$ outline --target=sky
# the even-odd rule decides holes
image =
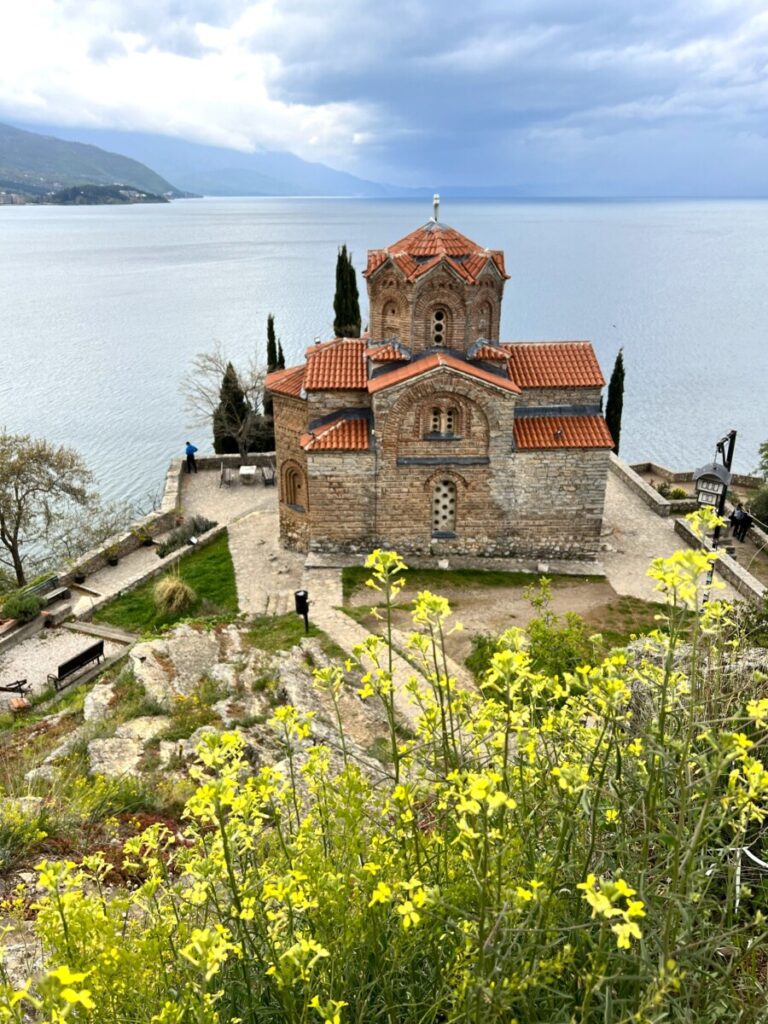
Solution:
[[[412,186],[510,186],[549,195],[768,196],[768,2],[761,0],[403,0],[25,0],[4,16],[0,42],[0,121],[151,132],[244,150],[262,147],[288,151],[373,180]]]

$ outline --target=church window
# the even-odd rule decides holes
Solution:
[[[432,534],[454,533],[456,523],[456,487],[454,482],[449,479],[437,481],[434,487],[432,498]]]
[[[435,346],[441,346],[445,343],[446,325],[446,315],[444,309],[438,309],[434,311],[432,318],[432,341]]]
[[[305,511],[306,502],[303,475],[297,467],[289,465],[285,470],[283,480],[284,484],[283,491],[283,498],[285,503],[299,511]]]
[[[426,432],[432,437],[451,438],[458,434],[460,421],[458,408],[451,406],[433,406],[427,412],[425,427]]]

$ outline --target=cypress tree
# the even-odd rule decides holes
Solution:
[[[270,373],[278,368],[277,346],[274,325],[274,315],[270,313],[267,320],[267,372]]]
[[[274,315],[270,313],[267,319],[267,345],[266,349],[267,367],[267,373],[271,373],[278,368],[277,341],[276,343],[274,324]],[[264,415],[271,419],[273,416],[273,401],[271,396],[265,389],[263,400]]]
[[[277,343],[278,348],[277,357],[277,362],[276,369],[285,369],[285,359],[280,339]]]
[[[339,250],[337,258],[336,273],[336,290],[334,300],[334,332],[336,337],[360,337],[361,319],[356,274],[345,243]]]
[[[610,380],[608,389],[605,418],[614,441],[614,451],[617,455],[619,450],[623,404],[624,384],[624,378],[623,347],[618,353]]]
[[[231,362],[228,362],[222,381],[219,396],[219,404],[214,412],[213,419],[214,451],[218,454],[237,453],[241,450],[235,432],[245,424],[249,415],[249,407],[236,372]]]

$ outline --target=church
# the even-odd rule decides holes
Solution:
[[[281,543],[289,548],[311,552],[366,553],[375,547],[393,548],[405,556],[466,557],[482,566],[482,558],[594,560],[598,552],[612,439],[601,411],[601,389],[606,384],[589,341],[500,341],[501,305],[507,275],[503,252],[483,247],[440,221],[437,196],[433,216],[426,224],[386,248],[370,250],[365,275],[369,300],[369,328],[361,338],[338,338],[308,347],[304,364],[268,374],[266,385],[273,398]]]

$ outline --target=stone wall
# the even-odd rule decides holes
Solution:
[[[305,407],[306,422],[309,423],[345,408],[369,408],[371,404],[371,398],[367,391],[359,390],[336,390],[332,391],[308,392],[306,403],[302,403]]]
[[[753,603],[758,604],[762,603],[768,590],[763,584],[720,547],[716,571],[725,580],[740,594]],[[707,551],[712,551],[712,542],[707,538],[703,541],[694,533],[689,524],[685,520],[677,519],[674,525],[675,530],[691,547],[699,549],[703,546]]]
[[[366,552],[371,548],[374,518],[376,452],[330,452],[318,451],[307,455],[310,495],[310,513],[311,533],[308,546],[314,551],[333,551]]]
[[[291,507],[286,500],[286,473],[295,470],[303,479],[303,494],[309,495],[306,452],[300,447],[299,440],[308,427],[308,403],[302,399],[274,394],[273,401],[277,467],[277,484],[278,490],[280,534],[283,545],[294,550],[306,550],[308,545],[311,498],[302,503],[303,509],[297,506]]]
[[[552,407],[573,405],[578,406],[590,405],[599,407],[601,394],[601,387],[564,387],[562,388],[524,388],[519,399],[519,407],[535,407],[548,406]]]

